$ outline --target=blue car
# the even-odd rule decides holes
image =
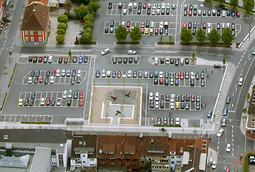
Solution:
[[[231,13],[232,17],[235,17],[235,11],[232,11]]]
[[[36,70],[36,72],[35,76],[38,77],[39,77],[40,73],[40,70]]]
[[[134,63],[138,63],[138,57],[134,57]]]
[[[230,11],[227,11],[227,16],[230,16]]]
[[[80,56],[78,62],[78,63],[82,63],[83,61],[83,56]]]
[[[110,27],[110,33],[113,33],[114,29],[113,27]]]

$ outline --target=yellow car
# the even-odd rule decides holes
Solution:
[[[180,102],[176,102],[176,109],[179,109],[180,107]]]
[[[145,28],[145,34],[148,34],[149,32],[149,28]]]
[[[23,99],[19,99],[19,106],[23,106]]]

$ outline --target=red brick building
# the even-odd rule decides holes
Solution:
[[[45,44],[47,41],[49,22],[49,7],[48,7],[40,1],[33,1],[26,7],[22,24],[21,28],[22,34],[22,42],[25,44],[34,45],[38,45]]]

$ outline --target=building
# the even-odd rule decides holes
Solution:
[[[255,84],[252,89],[252,93],[251,93],[249,105],[248,109],[248,113],[246,125],[246,136],[251,137],[249,138],[255,139]]]
[[[49,159],[51,168],[61,168],[66,169],[67,165],[67,161],[71,154],[71,143],[72,133],[70,132],[58,130],[53,130],[27,129],[5,129],[0,131],[0,154],[3,155],[9,154],[10,155],[14,154],[18,154],[23,156],[28,155],[30,156],[28,164],[31,165],[37,159],[33,159],[33,157],[36,157],[36,152],[38,147],[46,148],[51,150],[50,158]],[[29,170],[29,169],[33,167],[22,165]],[[48,157],[48,152],[44,155]],[[8,142],[8,144],[12,146],[6,146]],[[0,171],[5,171],[0,168]],[[45,162],[46,165],[49,162]],[[14,164],[13,162],[9,164]]]
[[[5,10],[4,5],[5,0],[0,0],[0,22],[1,24],[4,16],[4,14]]]
[[[30,170],[30,172],[50,172],[51,170],[51,149],[47,148],[45,148],[37,147],[33,158],[32,164]]]
[[[48,5],[48,1],[50,0],[29,0],[28,3],[28,5],[35,1],[40,2],[42,2],[46,7]]]
[[[46,6],[43,2],[39,1],[33,1],[26,7],[25,11],[21,28],[22,36],[22,41],[24,45],[44,45],[47,41],[48,31],[50,19],[49,21],[49,7]]]
[[[97,151],[96,150],[97,140],[97,136],[93,135],[74,134],[72,138],[72,148],[70,164],[71,167],[70,168],[71,170],[75,170],[75,168],[85,168],[96,167],[97,165],[97,160],[96,155]]]
[[[49,0],[48,5],[50,7],[56,7],[56,8],[60,7],[64,7],[65,0]]]

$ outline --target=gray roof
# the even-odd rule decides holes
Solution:
[[[30,155],[23,155],[25,156],[17,157],[11,157],[5,156],[1,157],[0,162],[0,167],[5,167],[20,168],[27,168],[28,163],[29,161]]]
[[[66,143],[66,140],[72,138],[72,132],[63,130],[61,130],[35,129],[2,129],[4,130],[0,130],[0,142],[17,142],[36,143]]]
[[[50,171],[51,161],[51,149],[49,148],[45,148],[37,147],[34,156],[30,170],[30,172],[46,172]]]

